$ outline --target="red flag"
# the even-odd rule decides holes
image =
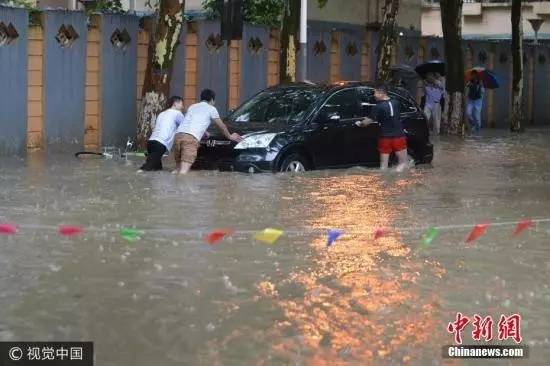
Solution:
[[[210,233],[205,237],[205,241],[209,244],[212,245],[217,243],[221,241],[224,237],[232,235],[236,231],[233,229],[218,229],[220,230],[215,230]]]
[[[11,235],[16,234],[18,230],[17,229],[16,225],[10,224],[0,224],[0,234]]]
[[[374,240],[376,240],[386,235],[390,232],[390,230],[386,228],[378,228],[374,233]]]
[[[58,229],[59,234],[65,236],[75,236],[80,234],[83,233],[83,228],[79,226],[60,225]]]
[[[534,222],[530,219],[527,219],[523,220],[518,223],[516,228],[513,233],[513,236],[519,235],[520,233],[529,228],[534,226]]]
[[[468,237],[466,240],[466,243],[470,243],[476,240],[480,237],[484,235],[486,233],[487,229],[490,225],[490,223],[486,223],[482,224],[478,224],[473,228]]]

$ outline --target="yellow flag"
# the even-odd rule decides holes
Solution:
[[[261,241],[268,244],[272,244],[276,242],[278,239],[284,232],[280,230],[271,228],[267,228],[262,231],[257,233],[254,237],[256,240]]]

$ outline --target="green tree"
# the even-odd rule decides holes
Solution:
[[[161,0],[154,6],[156,14],[152,19],[152,28],[150,40],[148,61],[143,90],[143,96],[138,115],[137,132],[137,142],[139,147],[144,147],[159,112],[165,108],[169,95],[173,64],[176,49],[185,20],[184,16],[185,0]]]
[[[399,0],[385,0],[385,4],[383,10],[384,15],[380,33],[380,40],[378,48],[377,78],[381,80],[388,80],[390,75],[391,57],[395,47],[397,37],[396,36],[396,20],[399,8]]]
[[[296,57],[299,46],[298,33],[299,31],[301,0],[243,0],[243,20],[248,23],[278,27],[281,32],[281,36],[280,41],[281,45],[280,74],[280,82],[286,82],[296,81]],[[203,6],[210,19],[218,19],[220,16],[217,0],[203,0]],[[328,0],[317,0],[317,5],[321,8],[325,6]]]
[[[461,26],[462,18],[462,10],[463,0],[441,0],[440,4],[441,8],[441,15],[445,52],[445,58],[447,71],[446,82],[447,95],[443,117],[445,129],[448,134],[455,135],[464,135],[464,123],[463,119],[464,113],[464,64],[462,48],[462,30]]]

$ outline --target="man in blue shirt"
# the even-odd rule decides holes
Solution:
[[[485,93],[485,89],[480,81],[478,72],[474,70],[472,73],[471,80],[468,82],[467,87],[468,92],[467,95],[467,99],[466,114],[473,130],[473,131],[478,132],[481,128],[481,113],[483,102],[483,98]]]

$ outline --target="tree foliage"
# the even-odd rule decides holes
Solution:
[[[291,6],[290,1],[301,1],[299,0],[243,0],[242,4],[243,12],[243,20],[249,23],[261,25],[280,26],[283,18],[283,14],[290,12]],[[218,0],[203,0],[203,7],[209,19],[219,19],[221,15],[218,8]],[[321,8],[325,6],[328,0],[317,0],[317,4]]]

